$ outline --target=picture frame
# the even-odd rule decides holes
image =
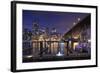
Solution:
[[[98,59],[97,52],[98,54],[97,45],[97,23],[98,21],[97,16],[98,8],[97,6],[83,5],[66,4],[48,3],[38,2],[18,1],[11,1],[11,71],[13,72],[32,71],[48,70],[61,69],[83,68],[88,67],[97,67],[98,63]],[[28,31],[28,30],[23,31],[25,27],[32,31]],[[36,38],[37,40],[38,46],[36,46]],[[86,46],[84,47],[85,42],[88,47]],[[43,41],[46,44],[44,45],[43,46]],[[54,47],[58,44],[57,48]],[[39,22],[38,24],[33,22]],[[27,48],[27,46],[30,47],[32,48]],[[23,34],[26,32],[27,32],[25,35]],[[83,43],[83,46],[79,46],[82,45]],[[30,35],[31,37],[31,38],[29,37]],[[74,20],[76,19],[77,21]],[[59,31],[60,33],[57,32]],[[53,42],[52,40],[53,37]],[[49,41],[47,40],[50,39]],[[67,47],[67,52],[66,50]],[[29,50],[24,50],[27,49]],[[46,31],[47,29],[47,33]],[[38,40],[37,38],[38,36]],[[35,42],[35,46],[34,44]],[[50,46],[49,44],[50,42]]]

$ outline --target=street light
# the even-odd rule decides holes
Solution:
[[[80,18],[78,18],[78,21],[80,21]]]
[[[57,55],[56,53],[56,56],[63,56],[63,54],[61,54],[60,50]]]
[[[75,23],[74,21],[73,25],[77,24]]]
[[[28,55],[28,56],[25,57],[27,58],[32,58],[33,56],[32,55]]]
[[[88,42],[91,42],[90,38],[89,40],[88,38]]]

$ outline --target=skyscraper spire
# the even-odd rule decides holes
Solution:
[[[37,20],[36,19],[33,21],[32,28],[33,35],[37,35],[39,32],[39,26]]]

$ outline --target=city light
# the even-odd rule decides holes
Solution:
[[[77,48],[75,47],[79,45],[79,43],[78,42],[74,42],[73,45],[73,49]]]
[[[32,56],[33,55],[30,55],[26,56],[26,58],[31,58]]]
[[[78,18],[78,21],[80,21],[80,18]]]
[[[88,38],[88,42],[91,42],[90,38],[89,40]]]
[[[62,55],[59,51],[57,55],[56,53],[56,56],[63,56],[63,53]]]
[[[44,41],[43,36],[42,34],[39,38],[39,41]]]
[[[74,21],[73,25],[77,24],[75,23]]]
[[[77,39],[78,39],[78,36],[75,36],[72,38]]]

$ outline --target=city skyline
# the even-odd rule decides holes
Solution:
[[[49,32],[50,30],[51,32],[52,28],[56,28],[57,32],[58,32],[63,35],[64,34],[69,31],[72,27],[80,21],[84,19],[89,13],[82,13],[68,12],[58,12],[44,11],[39,11],[27,10],[23,10],[23,28],[28,28],[26,29],[32,30],[33,26],[32,28],[34,22],[37,22],[41,29],[49,28]]]
[[[90,37],[91,29],[91,14],[89,13],[84,13],[60,12],[42,11],[35,11],[27,10],[23,10],[23,29],[24,27],[23,34],[23,62],[27,62],[44,61],[61,60],[69,60],[90,59],[91,57],[91,35]],[[28,29],[25,29],[26,28]]]

